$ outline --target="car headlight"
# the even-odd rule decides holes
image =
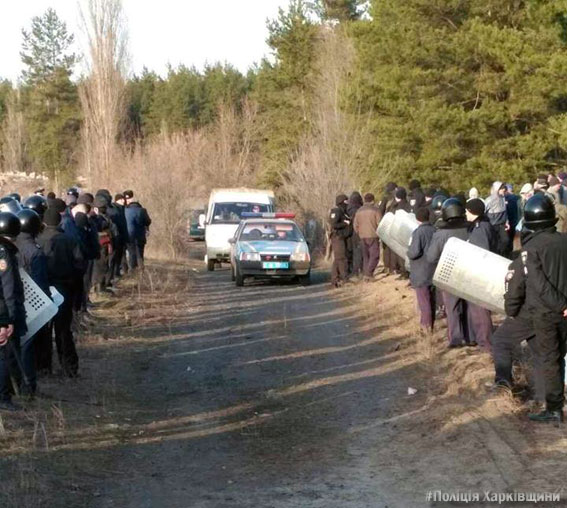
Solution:
[[[310,261],[310,257],[309,253],[305,252],[294,252],[291,256],[291,261],[300,262],[308,262]]]
[[[242,252],[240,255],[240,261],[261,261],[261,258],[260,253],[254,252]]]

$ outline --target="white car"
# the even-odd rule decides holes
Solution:
[[[267,190],[245,189],[218,189],[212,191],[210,198],[205,221],[205,235],[206,249],[205,262],[209,271],[214,271],[215,265],[230,261],[230,245],[229,241],[234,235],[244,212],[262,213],[274,211],[275,205],[274,192]]]

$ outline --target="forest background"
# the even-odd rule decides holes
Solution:
[[[231,186],[268,187],[276,190],[281,204],[305,216],[323,220],[338,191],[372,191],[379,195],[388,180],[403,185],[416,177],[426,186],[439,185],[457,192],[476,186],[486,195],[493,179],[518,185],[533,181],[539,173],[558,172],[567,168],[567,0],[314,0],[293,0],[268,24],[270,55],[243,74],[227,63],[216,63],[200,69],[178,66],[162,77],[148,68],[136,76],[128,70],[127,26],[120,0],[86,0],[81,3],[84,36],[88,42],[85,54],[78,54],[75,39],[53,9],[32,20],[22,33],[21,56],[25,69],[17,83],[0,79],[0,168],[5,175],[28,173],[45,176],[51,189],[61,191],[77,181],[90,188],[108,187],[115,190],[133,187],[161,225],[156,238],[175,253],[179,246],[176,238],[189,208],[204,204],[211,188]]]

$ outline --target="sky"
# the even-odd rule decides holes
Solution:
[[[276,18],[279,7],[287,7],[289,0],[123,0],[124,11],[128,22],[129,44],[131,59],[131,71],[139,73],[144,66],[161,74],[165,73],[168,64],[202,67],[205,63],[228,62],[243,72],[270,52],[265,42],[267,35],[266,20]],[[30,26],[32,16],[41,15],[49,6],[56,10],[59,17],[65,21],[70,31],[76,34],[80,33],[79,5],[87,0],[6,0],[0,19],[0,78],[17,79],[21,72],[20,52],[22,39],[21,30]]]

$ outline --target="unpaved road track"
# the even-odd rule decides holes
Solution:
[[[564,430],[527,426],[501,398],[487,397],[479,386],[491,377],[489,359],[472,350],[446,351],[443,329],[438,332],[433,355],[426,360],[427,343],[415,339],[416,321],[411,293],[403,282],[387,281],[330,290],[325,271],[316,272],[313,286],[255,283],[236,289],[226,268],[209,274],[203,268],[201,246],[196,245],[189,263],[151,263],[139,290],[134,279],[123,282],[122,298],[99,305],[97,322],[82,344],[81,380],[44,382],[41,387],[52,397],[39,400],[30,412],[1,421],[0,474],[11,479],[0,491],[0,505],[9,507],[184,508],[264,507],[355,508],[430,506],[425,497],[429,490],[480,492],[529,491],[550,492],[563,487],[565,438]],[[409,386],[417,388],[417,395],[407,395]]]
[[[322,274],[316,274],[311,288],[285,284],[254,284],[237,290],[225,270],[208,273],[197,263],[199,270],[191,289],[191,311],[186,323],[178,322],[170,332],[176,337],[154,348],[136,389],[136,409],[152,411],[145,414],[146,421],[155,423],[132,443],[114,449],[104,467],[119,473],[108,476],[90,505],[104,507],[205,507],[254,506],[357,507],[386,506],[390,493],[381,490],[380,472],[370,461],[368,446],[374,449],[375,435],[387,432],[381,429],[358,433],[353,430],[396,415],[395,396],[407,397],[407,383],[399,371],[388,372],[387,357],[392,345],[389,341],[378,343],[379,319],[362,319],[357,311],[355,298],[331,292]],[[396,496],[396,506],[409,505],[401,499]],[[145,331],[153,339],[160,330]],[[406,411],[420,404],[415,398]]]
[[[397,342],[395,334],[385,340],[380,317],[371,313],[361,314],[355,292],[330,290],[324,273],[315,273],[313,286],[257,283],[236,289],[226,269],[208,273],[195,258],[186,269],[191,271],[189,286],[177,288],[180,308],[175,317],[135,329],[136,346],[113,343],[116,352],[106,362],[121,395],[119,405],[109,400],[112,423],[94,431],[71,435],[48,452],[34,457],[34,468],[41,474],[51,471],[54,476],[45,495],[50,507],[90,506],[95,507],[357,507],[410,506],[425,493],[402,494],[379,470],[390,458],[380,455],[380,447],[396,429],[387,424],[389,419],[418,408],[424,401],[407,395],[409,371],[389,363]]]

